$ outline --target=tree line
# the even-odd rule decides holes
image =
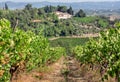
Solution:
[[[76,17],[85,17],[86,15],[86,14],[81,8],[76,14],[74,11],[72,7],[70,6],[68,9],[67,6],[62,6],[58,5],[57,7],[53,6],[50,5],[49,7],[48,5],[42,8],[37,9],[39,10],[39,14],[49,13],[53,12],[58,11],[65,13],[69,13],[70,15],[74,15]],[[25,9],[29,10],[32,9],[32,4],[27,4],[25,7]],[[6,2],[5,5],[3,8],[5,10],[9,10],[9,8]]]

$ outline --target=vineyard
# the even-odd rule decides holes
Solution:
[[[120,23],[116,23],[116,28],[111,28],[105,31],[100,33],[98,38],[88,39],[90,38],[74,38],[74,40],[69,38],[65,38],[59,39],[55,41],[50,41],[50,45],[48,40],[43,36],[42,31],[37,34],[36,34],[30,31],[24,31],[17,28],[11,28],[11,25],[9,21],[5,19],[1,19],[0,22],[0,82],[12,82],[13,76],[16,71],[20,71],[18,72],[24,71],[29,72],[35,69],[39,69],[49,66],[57,62],[61,59],[62,63],[60,64],[61,66],[58,66],[59,64],[60,63],[55,64],[55,66],[51,66],[56,70],[54,71],[59,71],[60,74],[61,71],[61,77],[58,78],[64,77],[64,81],[66,82],[70,82],[68,81],[75,82],[99,82],[107,80],[109,80],[109,78],[114,78],[116,82],[120,82]],[[84,69],[86,73],[86,70],[91,73],[90,71],[97,71],[97,73],[100,73],[100,78],[95,81],[83,79],[83,74],[85,79],[87,75],[87,72],[85,77]],[[61,64],[65,64],[66,66],[63,70],[63,68]],[[62,69],[58,70],[57,66],[60,67]],[[53,72],[51,75],[55,78]],[[67,51],[68,56],[66,58],[66,53]],[[50,76],[50,74],[49,74],[44,77]],[[74,77],[73,81],[70,80]],[[72,55],[70,55],[69,55],[71,52]],[[76,76],[78,80],[76,80]],[[52,82],[54,81],[50,81],[48,82]],[[54,80],[58,79],[56,78],[57,79],[52,79]],[[71,56],[73,57],[68,57]],[[91,76],[94,77],[96,76]]]
[[[53,47],[60,47],[58,46],[63,47],[66,49],[66,53],[69,55],[72,55],[71,51],[72,53],[72,48],[73,48],[78,45],[83,45],[90,39],[88,38],[58,38],[60,39],[50,41],[50,45]]]
[[[103,82],[105,79],[109,79],[109,77],[115,77],[116,81],[114,82],[120,82],[120,24],[118,24],[120,23],[116,24],[116,28],[112,28],[104,32],[102,32],[100,33],[100,37],[96,40],[91,40],[84,46],[79,46],[75,47],[74,52],[74,53],[76,57],[81,63],[82,64],[88,65],[89,67],[89,69],[95,70],[96,68],[100,68],[99,73],[100,71],[101,76],[101,79],[99,79],[100,82],[102,78]]]
[[[18,70],[24,69],[28,71],[29,71],[36,68],[44,67],[48,64],[50,64],[54,62],[59,59],[62,55],[65,55],[65,51],[64,48],[59,47],[55,48],[52,48],[50,47],[47,39],[43,37],[41,33],[38,34],[40,35],[37,35],[32,32],[28,31],[26,32],[22,30],[16,28],[12,29],[9,21],[5,19],[1,19],[0,22],[0,82],[10,82],[10,80],[12,80],[13,73]]]

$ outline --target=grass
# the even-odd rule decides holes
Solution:
[[[50,46],[55,47],[64,47],[66,50],[67,54],[70,54],[72,48],[78,45],[84,45],[88,40],[89,42],[89,38],[61,38],[54,40],[50,41]]]

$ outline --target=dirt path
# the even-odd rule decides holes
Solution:
[[[87,69],[90,67],[83,65],[81,66],[79,62],[73,57],[69,56],[68,55],[65,59],[65,57],[61,57],[57,62],[49,66],[48,67],[47,72],[41,72],[33,71],[29,73],[22,73],[17,76],[18,77],[13,78],[12,82],[101,82],[100,79],[100,75],[98,70],[91,70]],[[108,80],[110,81],[105,81],[108,82],[116,82],[113,80]]]
[[[67,59],[67,67],[69,71],[69,72],[66,79],[67,79],[66,82],[99,82],[99,78],[100,79],[98,72],[97,74],[97,71],[93,70],[95,71],[88,70],[88,67],[86,66],[80,65],[80,64],[74,57],[68,56]]]
[[[81,74],[80,71],[80,65],[76,60],[75,58],[68,56],[66,59],[67,63],[66,61],[67,72],[68,71],[66,74],[66,78],[65,76],[66,82],[89,82],[87,81],[86,80]]]
[[[97,33],[93,34],[84,34],[80,36],[69,36],[61,37],[57,37],[49,38],[49,40],[55,40],[61,38],[81,38],[94,37],[98,37],[100,35]]]
[[[62,69],[65,69],[66,67],[64,61],[65,61],[65,57],[60,58],[56,63],[55,63],[49,66],[48,68],[50,71],[48,73],[44,74],[43,78],[38,82],[65,82],[64,76],[62,74]]]
[[[63,69],[66,67],[64,63],[65,57],[61,57],[58,61],[53,64],[49,66],[48,67],[46,72],[41,72],[33,71],[29,73],[22,73],[17,76],[14,76],[13,80],[11,81],[14,82],[65,82],[64,77],[62,74],[61,70],[62,72],[62,68]]]
[[[61,57],[57,62],[49,66],[48,67],[48,71],[46,73],[42,73],[34,71],[33,71],[29,73],[23,73],[18,75],[18,77],[13,78],[12,82],[88,82],[86,81],[85,81],[83,77],[81,77],[81,75],[79,73],[80,66],[78,62],[73,58],[72,57],[68,57],[64,58],[66,57]]]
[[[51,69],[49,73],[45,74],[43,78],[38,82],[99,82],[100,77],[98,73],[97,72],[99,71],[94,71],[96,70],[92,71],[88,70],[88,68],[83,66],[80,66],[80,64],[75,58],[71,56],[67,56],[66,58],[62,57],[59,61],[48,67]]]
[[[71,56],[67,56],[65,59],[63,56],[60,60],[53,64],[54,65],[49,66],[49,69],[51,69],[49,73],[44,74],[43,78],[41,78],[43,79],[37,82],[99,82],[100,78],[98,71],[93,70],[95,71],[88,70],[88,67],[84,66],[81,66],[79,62],[73,57]]]

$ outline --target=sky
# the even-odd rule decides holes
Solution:
[[[12,1],[15,2],[39,2],[43,1],[56,2],[91,2],[91,1],[95,2],[106,1],[120,1],[120,0],[0,0],[0,2]]]

